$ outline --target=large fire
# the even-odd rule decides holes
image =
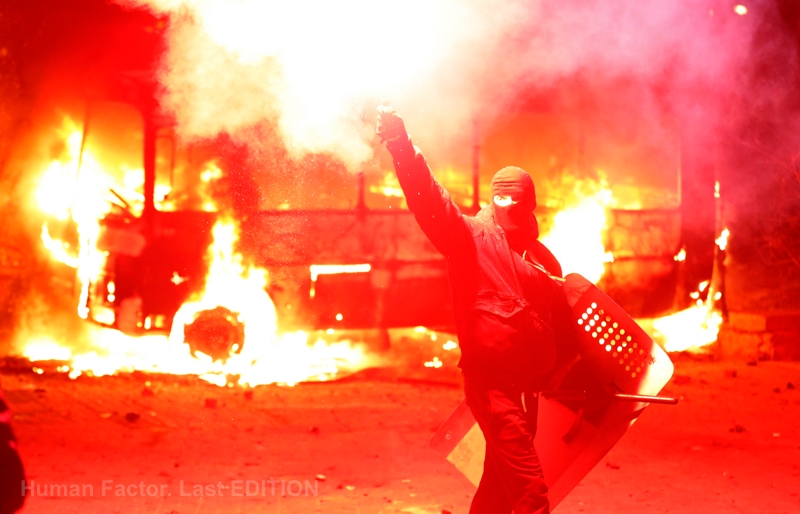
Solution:
[[[603,277],[605,263],[613,262],[614,256],[604,248],[604,240],[608,225],[608,209],[618,206],[610,188],[601,175],[599,180],[568,180],[559,185],[558,192],[567,201],[554,217],[551,228],[540,239],[556,256],[562,264],[565,274],[575,272],[596,283]],[[640,321],[653,338],[669,352],[698,351],[716,341],[722,321],[722,316],[716,305],[723,293],[705,281],[690,296],[694,303],[691,307],[664,317]],[[720,252],[726,249],[729,231],[725,228],[716,240]],[[686,260],[686,251],[683,247],[673,259],[678,263]]]
[[[608,210],[616,204],[611,190],[602,177],[598,181],[588,180],[568,180],[557,189],[567,202],[554,217],[550,229],[540,239],[556,256],[562,264],[565,274],[576,272],[596,283],[603,277],[605,263],[613,261],[613,255],[605,249],[604,240],[608,224]],[[716,304],[722,298],[722,292],[706,281],[698,285],[698,290],[689,295],[695,304],[684,310],[659,318],[640,321],[653,337],[667,352],[698,351],[716,341],[722,321],[722,316]],[[728,229],[724,229],[716,240],[719,250],[725,251],[729,234]],[[678,263],[686,260],[686,252],[683,247],[673,259]]]
[[[329,343],[320,338],[313,340],[306,332],[278,333],[275,307],[265,289],[268,275],[266,270],[243,264],[241,255],[233,250],[238,235],[234,221],[222,219],[213,226],[213,244],[208,248],[209,270],[202,293],[183,304],[176,314],[170,335],[128,336],[117,330],[91,325],[86,326],[92,349],[85,351],[72,350],[52,336],[35,337],[26,343],[23,354],[32,361],[61,360],[70,362],[63,370],[73,378],[85,373],[101,376],[121,371],[142,371],[179,374],[192,374],[219,385],[236,383],[248,386],[271,383],[293,384],[310,379],[325,380],[344,370],[354,370],[366,366],[367,358],[364,348],[347,342]],[[39,207],[44,213],[63,221],[70,219],[78,226],[79,242],[77,249],[52,236],[46,223],[42,230],[42,242],[53,258],[75,268],[81,285],[81,297],[77,313],[84,318],[89,317],[86,302],[90,284],[99,277],[108,254],[97,249],[101,217],[109,213],[112,207],[106,197],[109,190],[125,188],[105,172],[91,153],[81,149],[81,133],[68,119],[65,124],[67,146],[64,159],[52,162],[40,179],[36,194]],[[228,358],[215,359],[191,348],[184,340],[184,330],[199,314],[220,307],[227,309],[244,328],[243,345],[232,348]],[[201,177],[204,183],[219,178],[222,172],[210,165]],[[207,210],[213,209],[213,204],[209,200],[202,206]],[[109,298],[113,300],[113,283],[109,283]],[[128,178],[127,184],[137,184],[136,180]],[[141,174],[140,169],[129,172]]]
[[[77,248],[65,241],[52,237],[47,222],[42,226],[42,239],[45,246],[56,259],[76,269],[82,292],[77,313],[83,318],[88,318],[88,311],[85,306],[92,278],[100,274],[105,262],[105,255],[97,250],[97,242],[100,232],[99,219],[113,210],[114,202],[108,199],[109,194],[122,189],[129,180],[119,180],[105,172],[98,160],[89,152],[82,152],[83,133],[70,118],[66,118],[60,132],[66,143],[63,158],[52,162],[41,177],[36,193],[37,204],[41,211],[61,222],[73,222],[77,227],[78,239]],[[143,174],[142,170],[131,169],[125,175]]]
[[[133,337],[112,329],[89,324],[87,331],[91,349],[77,351],[50,336],[32,338],[24,348],[24,355],[33,361],[58,359],[70,363],[61,369],[74,377],[87,373],[98,376],[133,370],[178,374],[193,374],[215,384],[252,386],[269,383],[292,384],[311,379],[326,380],[343,370],[363,369],[370,361],[363,348],[348,342],[330,343],[302,332],[278,333],[275,306],[266,291],[268,276],[267,270],[245,265],[241,255],[233,251],[238,236],[236,222],[222,218],[213,226],[213,243],[208,250],[209,269],[204,290],[183,304],[176,313],[170,334]],[[61,222],[71,220],[77,226],[78,245],[71,244],[54,236],[46,222],[42,228],[42,243],[53,258],[76,269],[82,291],[77,314],[87,319],[86,297],[91,283],[99,277],[108,254],[97,249],[101,218],[114,209],[110,191],[135,215],[141,215],[142,203],[140,170],[129,170],[121,177],[110,176],[91,152],[81,148],[81,132],[67,119],[63,136],[67,143],[64,158],[52,162],[42,175],[35,195],[42,212]],[[565,273],[577,272],[596,283],[613,257],[603,246],[610,208],[615,204],[611,190],[605,181],[586,180],[568,180],[568,192],[559,196],[563,202],[541,238],[563,264]],[[649,322],[652,335],[669,351],[680,351],[705,346],[715,341],[722,318],[714,305],[722,293],[705,283],[692,296],[697,304],[689,309]],[[223,307],[233,322],[243,328],[243,341],[232,346],[223,359],[187,345],[185,329],[203,314]],[[324,266],[311,269],[311,274],[369,272],[369,264],[330,268]],[[201,174],[203,186],[221,177],[223,172],[211,162]],[[729,235],[726,229],[716,242],[723,251]],[[393,188],[383,184],[375,193],[394,194]],[[203,210],[215,210],[209,198],[202,205]],[[107,294],[113,302],[114,290],[110,282]],[[425,366],[439,367],[435,361]]]
[[[613,193],[603,178],[597,181],[586,179],[560,184],[559,191],[567,204],[560,207],[552,222],[550,229],[542,235],[541,240],[561,262],[564,274],[579,273],[592,282],[597,283],[605,271],[605,263],[613,261],[613,255],[605,249],[604,240],[608,226],[608,210],[613,206]]]

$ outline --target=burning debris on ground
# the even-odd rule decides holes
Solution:
[[[628,325],[605,305],[585,304],[578,324],[596,341],[555,388],[578,383],[586,405],[563,399],[566,440],[600,424],[611,402],[633,392],[679,399],[678,407],[653,407],[558,507],[559,512],[677,509],[683,511],[796,510],[798,439],[800,360],[799,88],[800,12],[790,0],[641,2],[618,8],[575,1],[415,0],[400,10],[383,2],[300,3],[210,0],[81,0],[77,3],[0,1],[0,375],[15,422],[0,408],[0,457],[21,455],[30,483],[24,512],[133,511],[257,511],[264,506],[284,512],[466,512],[475,489],[459,473],[469,459],[448,446],[450,465],[425,447],[463,397],[455,314],[462,299],[451,296],[446,259],[419,228],[389,154],[375,134],[374,118],[391,104],[403,114],[435,177],[461,212],[471,217],[492,204],[493,173],[509,164],[526,169],[535,183],[539,237],[568,273],[587,278],[578,293],[602,289]],[[664,391],[627,390],[622,377],[592,392],[591,380],[575,376],[595,349],[644,382],[666,382]]]

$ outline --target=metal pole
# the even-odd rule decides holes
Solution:
[[[473,119],[472,136],[473,141],[472,150],[472,161],[473,189],[472,208],[476,213],[481,209],[480,202],[480,135],[478,119],[477,117]]]

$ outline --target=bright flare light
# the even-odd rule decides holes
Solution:
[[[81,287],[78,315],[84,318],[88,318],[88,310],[85,306],[91,281],[101,274],[107,256],[95,248],[100,232],[99,219],[111,211],[112,205],[107,198],[108,190],[117,186],[113,178],[105,172],[96,158],[88,150],[83,153],[80,170],[78,165],[83,134],[69,118],[65,118],[60,134],[66,141],[66,150],[63,159],[53,161],[40,178],[35,194],[38,206],[41,211],[61,221],[72,219],[77,226],[79,241],[78,253],[74,256],[68,252],[68,244],[51,237],[46,225],[42,229],[42,242],[55,259],[77,268],[77,274]]]
[[[442,37],[466,15],[458,5],[422,0],[408,0],[400,4],[370,0],[311,0],[287,2],[252,0],[129,0],[175,16],[170,24],[168,52],[161,80],[166,87],[165,105],[176,112],[180,130],[186,136],[212,136],[220,132],[232,133],[267,119],[276,121],[288,149],[296,155],[308,152],[334,152],[353,169],[373,156],[358,112],[364,101],[397,98],[434,73],[455,43]]]

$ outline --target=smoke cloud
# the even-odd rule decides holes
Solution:
[[[605,2],[597,0],[451,0],[387,2],[373,0],[273,2],[254,0],[117,0],[127,6],[147,6],[156,12],[170,15],[169,46],[160,71],[164,107],[176,115],[180,133],[187,138],[212,136],[223,131],[244,139],[247,129],[265,120],[275,123],[292,157],[318,152],[334,153],[352,170],[371,158],[373,145],[371,108],[388,98],[404,116],[417,139],[444,141],[469,135],[472,119],[491,120],[525,91],[552,88],[565,78],[580,76],[602,84],[624,79],[637,85],[636,101],[663,109],[664,103],[697,119],[713,117],[747,58],[763,0],[749,3],[747,15],[738,14],[729,0]]]

